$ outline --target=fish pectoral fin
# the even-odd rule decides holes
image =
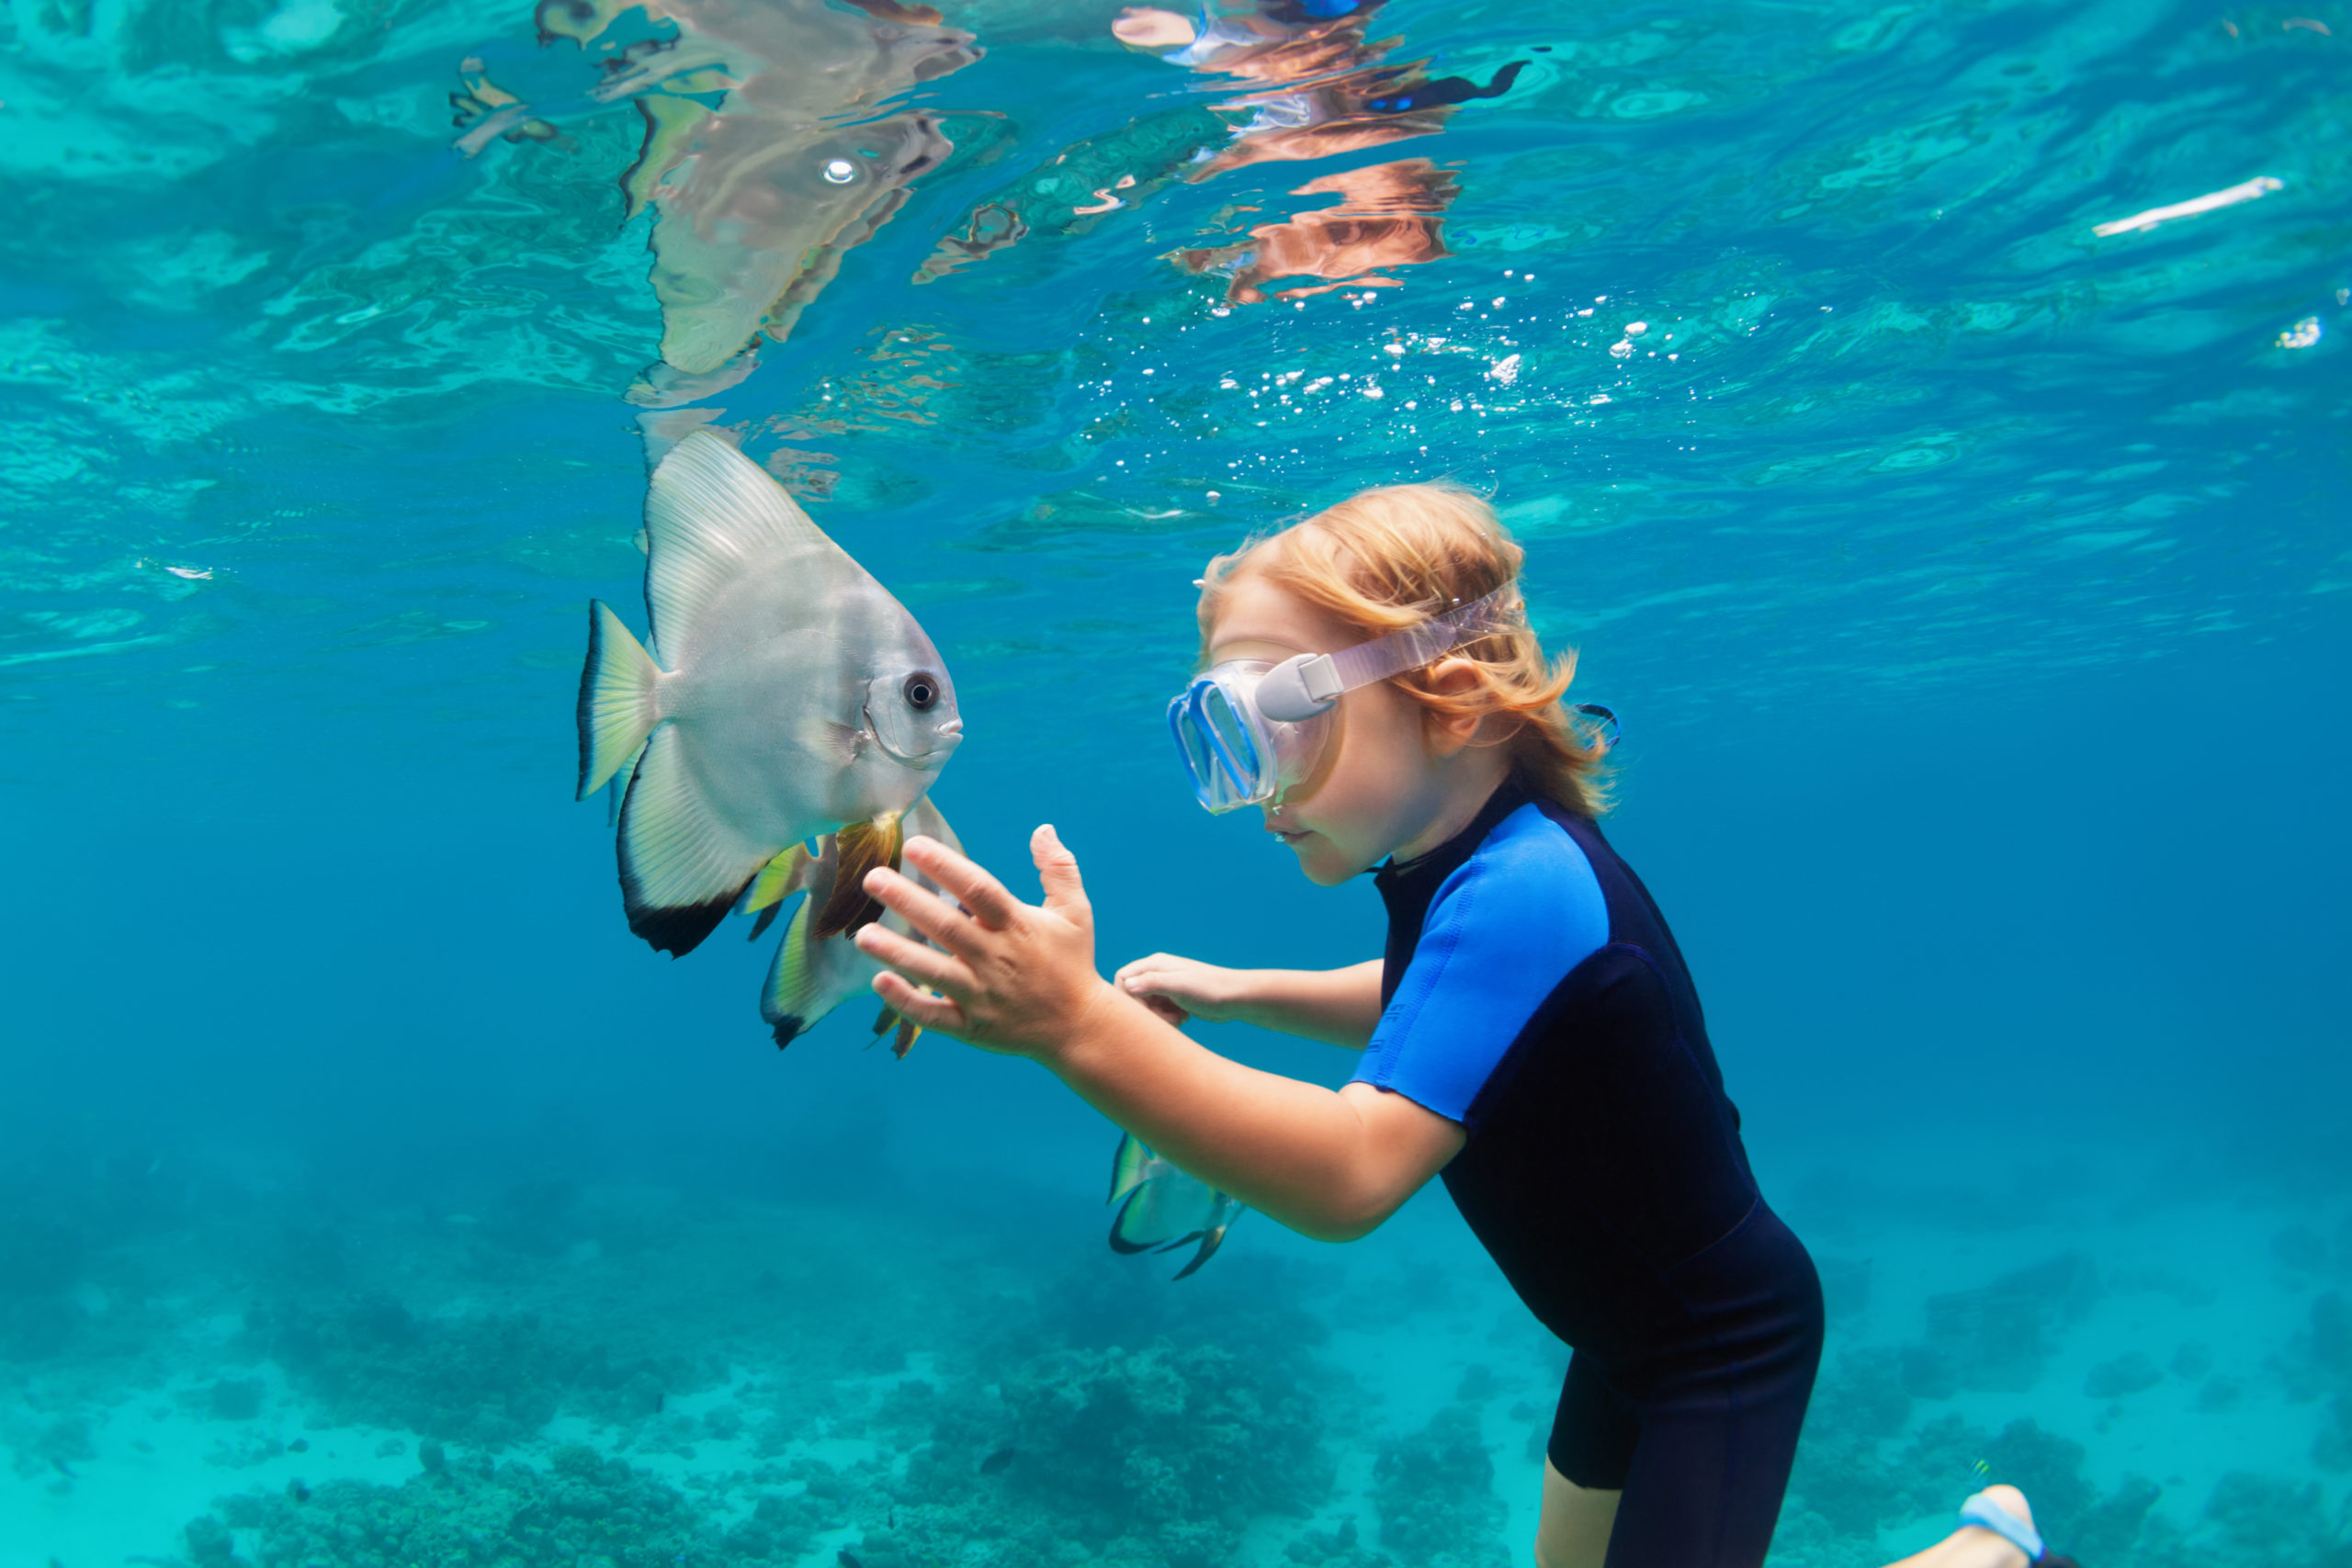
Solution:
[[[828,834],[818,840],[818,849],[813,853],[803,844],[794,844],[770,860],[746,889],[735,908],[737,915],[773,909],[796,892],[828,890],[838,862],[834,838]]]
[[[662,672],[653,659],[612,610],[601,601],[590,601],[588,649],[582,670],[577,705],[579,767],[576,798],[583,800],[610,780],[641,748],[659,719],[655,693]]]
[[[865,891],[864,880],[868,872],[883,865],[897,869],[903,842],[903,826],[900,815],[892,812],[865,822],[845,826],[835,835],[839,862],[831,889],[820,908],[812,935],[818,940],[851,932],[881,916],[883,907]]]

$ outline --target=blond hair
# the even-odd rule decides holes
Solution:
[[[1257,577],[1340,620],[1367,639],[1405,628],[1514,581],[1524,556],[1485,499],[1460,486],[1442,481],[1368,489],[1283,531],[1253,538],[1235,552],[1214,558],[1204,574],[1199,609],[1204,660],[1225,590],[1244,578]],[[1479,679],[1457,694],[1438,691],[1429,683],[1427,667],[1394,677],[1391,682],[1433,716],[1506,715],[1515,720],[1508,739],[1514,768],[1533,788],[1580,816],[1595,818],[1607,808],[1601,747],[1578,730],[1562,702],[1577,666],[1574,650],[1547,660],[1521,607],[1507,626],[1455,649],[1450,657],[1469,660]]]

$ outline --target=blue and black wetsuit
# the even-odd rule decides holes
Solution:
[[[1384,865],[1374,878],[1389,910],[1382,1018],[1356,1077],[1463,1124],[1468,1142],[1442,1175],[1461,1212],[1534,1315],[1574,1349],[1547,1450],[1554,1467],[1577,1485],[1623,1491],[1606,1560],[1609,1568],[1752,1568],[1766,1558],[1821,1352],[1824,1310],[1816,1274],[1805,1249],[1760,1198],[1680,953],[1650,896],[1593,824],[1511,779],[1461,834],[1414,862]]]

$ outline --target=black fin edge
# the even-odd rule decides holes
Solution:
[[[1204,1233],[1200,1250],[1190,1262],[1172,1278],[1171,1282],[1184,1279],[1201,1269],[1218,1249],[1227,1230],[1228,1225],[1218,1225]]]
[[[775,1043],[778,1050],[786,1049],[807,1027],[805,1021],[797,1015],[789,1015],[775,1022],[773,1032]]]
[[[667,952],[681,958],[700,944],[726,918],[735,900],[735,896],[728,896],[704,903],[687,906],[631,909],[628,915],[630,930],[658,951]]]

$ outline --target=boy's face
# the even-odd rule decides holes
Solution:
[[[1322,886],[1342,883],[1400,850],[1414,853],[1433,846],[1418,843],[1447,805],[1448,759],[1432,752],[1419,705],[1385,680],[1345,694],[1326,721],[1333,727],[1312,774],[1286,791],[1278,815],[1271,803],[1260,807],[1264,826],[1293,848],[1307,878]],[[1210,662],[1251,659],[1278,662],[1302,652],[1334,652],[1364,640],[1360,633],[1254,575],[1244,577],[1226,589],[1210,637]]]

